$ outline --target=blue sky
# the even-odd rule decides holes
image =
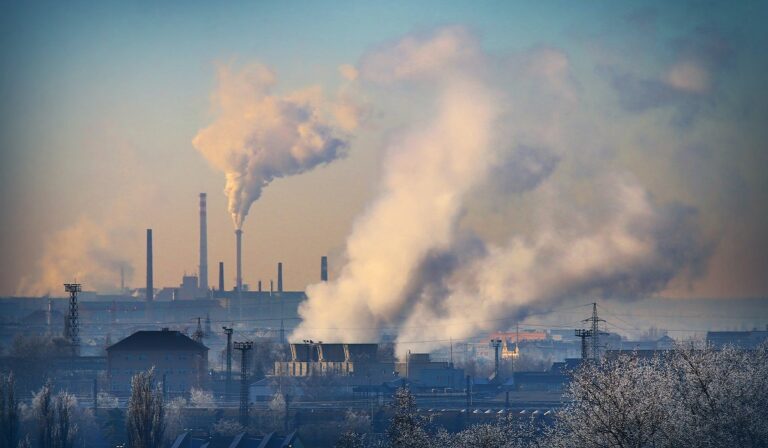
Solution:
[[[670,294],[684,296],[765,296],[768,292],[766,248],[765,124],[767,116],[765,81],[768,6],[763,2],[508,2],[421,2],[20,2],[4,5],[1,21],[2,185],[3,226],[0,294],[18,293],[22,280],[45,283],[41,258],[56,258],[51,245],[81,250],[84,221],[107,230],[94,250],[108,258],[123,259],[138,272],[142,271],[141,235],[144,228],[155,227],[163,252],[170,255],[157,266],[160,283],[177,284],[182,273],[196,270],[196,193],[207,190],[211,199],[212,260],[231,259],[231,228],[226,215],[222,176],[191,145],[194,135],[214,119],[210,99],[216,85],[216,66],[241,66],[258,60],[274,70],[279,80],[276,90],[287,92],[314,84],[331,93],[345,84],[337,69],[342,64],[358,64],[365,55],[408,34],[419,34],[446,25],[463,25],[478,38],[484,51],[503,62],[538,48],[554,48],[568,57],[570,79],[580,99],[579,113],[595,118],[589,122],[611,136],[598,144],[609,148],[616,165],[633,172],[657,199],[681,202],[696,209],[711,243],[710,267],[690,288],[678,286]],[[268,279],[279,259],[295,270],[287,285],[300,289],[315,279],[316,260],[321,254],[343,252],[344,240],[356,218],[375,194],[380,156],[393,127],[402,126],[391,106],[420,108],[405,97],[392,99],[374,87],[361,87],[375,118],[372,125],[356,131],[348,158],[315,172],[275,182],[256,206],[248,249],[259,254],[249,265],[248,277]],[[489,207],[470,208],[465,224],[487,235],[502,235],[509,224]],[[601,156],[595,147],[596,155],[575,157],[563,167],[574,170]],[[675,90],[673,80],[699,76],[697,83]],[[514,196],[510,202],[527,208],[526,198]],[[115,284],[115,278],[93,280],[95,284]],[[721,273],[735,263],[745,263],[733,272]],[[87,266],[72,271],[96,276]],[[574,133],[585,138],[593,132],[586,128]],[[688,59],[699,65],[676,67]],[[324,223],[318,231],[309,222]]]

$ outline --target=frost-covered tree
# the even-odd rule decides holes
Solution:
[[[387,431],[387,437],[392,448],[427,448],[431,446],[431,442],[423,421],[416,413],[416,404],[415,399],[411,392],[406,388],[400,388],[395,392],[394,399],[395,414]]]
[[[63,391],[56,395],[54,399],[55,421],[53,432],[53,448],[73,448],[79,427],[74,420],[74,416],[77,403],[74,395]]]
[[[354,431],[349,430],[344,432],[343,432],[334,446],[334,448],[364,448],[364,436]]]
[[[64,391],[53,396],[51,383],[47,382],[33,397],[31,409],[31,413],[37,423],[37,446],[44,448],[71,448],[75,443],[79,430],[76,412],[77,404],[75,396]]]
[[[562,409],[548,444],[559,447],[677,447],[684,446],[707,447],[768,447],[768,365],[768,347],[764,345],[757,350],[750,351],[727,348],[720,350],[682,346],[662,356],[651,359],[642,359],[635,356],[624,356],[598,365],[588,364],[575,373],[569,389],[569,404]]]
[[[214,403],[213,394],[209,391],[192,387],[190,394],[190,404],[194,407],[212,407]]]
[[[15,380],[12,372],[7,375],[0,375],[0,448],[16,448],[19,432],[19,417],[20,413],[19,404],[15,395]]]
[[[188,405],[187,400],[182,397],[176,397],[164,405],[165,419],[165,435],[167,441],[173,441],[184,429],[186,425],[184,412]]]
[[[161,390],[154,383],[154,368],[147,371],[139,373],[133,376],[131,382],[131,395],[129,400],[126,421],[126,428],[129,448],[155,448],[161,446],[165,428],[163,399]]]
[[[49,448],[53,447],[54,433],[54,428],[55,414],[51,386],[50,382],[46,382],[41,388],[33,397],[32,404],[32,408],[37,421],[38,437],[38,445],[42,448]]]

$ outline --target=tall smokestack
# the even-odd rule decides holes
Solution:
[[[152,229],[147,229],[146,243],[147,245],[147,259],[146,266],[147,270],[146,275],[146,301],[153,301],[153,252],[152,233]]]
[[[283,289],[283,271],[282,266],[283,268],[282,262],[278,262],[277,269],[277,291],[282,293]]]
[[[321,271],[320,275],[322,283],[323,282],[327,282],[328,280],[327,260],[327,256],[322,256],[321,259]]]
[[[200,222],[199,261],[199,288],[206,291],[209,289],[208,281],[207,246],[207,222],[206,199],[206,193],[199,193],[200,203]]]
[[[242,233],[242,229],[235,230],[236,238],[236,285],[237,291],[242,291],[242,266],[241,261]]]
[[[219,262],[219,291],[222,292],[224,291],[224,264],[223,262]]]

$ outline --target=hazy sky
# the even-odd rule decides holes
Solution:
[[[459,225],[492,243],[532,232],[546,203],[550,183],[562,186],[583,209],[601,215],[600,186],[590,182],[610,172],[630,179],[645,190],[653,203],[685,210],[693,227],[671,226],[669,239],[680,240],[690,228],[696,228],[696,247],[673,245],[687,261],[655,293],[679,297],[768,297],[768,118],[766,2],[489,2],[333,2],[28,2],[4,3],[0,17],[2,192],[0,294],[60,292],[60,284],[77,277],[89,289],[107,290],[119,284],[119,266],[127,266],[130,286],[144,285],[144,229],[154,228],[156,286],[177,286],[183,273],[197,272],[198,192],[208,192],[209,263],[210,283],[216,285],[217,261],[225,261],[227,286],[233,285],[234,233],[224,192],[225,174],[193,145],[193,138],[221,117],[224,72],[236,81],[255,66],[268,68],[274,77],[271,93],[293,99],[297,91],[319,107],[348,105],[349,127],[336,116],[343,146],[338,159],[266,185],[244,223],[244,276],[247,283],[274,278],[276,262],[284,262],[286,289],[302,289],[319,278],[319,256],[330,254],[333,276],[343,264],[345,240],[379,189],[383,154],[403,128],[416,127],[434,111],[421,98],[430,95],[430,85],[416,84],[399,88],[396,95],[379,84],[368,63],[378,50],[409,36],[423,36],[456,25],[476,42],[493,73],[483,76],[516,107],[508,115],[511,158],[493,161],[487,181],[471,188]],[[559,217],[563,229],[569,227],[568,217]],[[525,180],[533,169],[537,181]]]

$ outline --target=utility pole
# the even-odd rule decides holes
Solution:
[[[72,352],[72,356],[78,356],[80,343],[79,332],[79,323],[78,308],[77,295],[81,290],[81,284],[77,283],[64,284],[65,291],[70,294],[69,303],[69,313],[67,319],[67,331],[66,336],[71,346]]]
[[[591,337],[591,330],[585,329],[575,329],[575,335],[581,339],[581,357],[582,361],[586,361],[589,358],[588,353],[588,348],[587,339]]]
[[[502,341],[499,339],[492,339],[489,344],[494,348],[495,354],[494,377],[494,382],[499,382],[500,380],[499,373],[500,375],[500,361],[499,350],[501,346]]]
[[[226,354],[226,372],[225,395],[225,399],[228,400],[231,396],[232,367],[232,340],[233,328],[222,327],[227,337]]]
[[[248,426],[249,419],[248,390],[247,377],[248,373],[247,352],[253,348],[253,341],[246,341],[244,342],[234,342],[234,349],[241,351],[241,377],[240,400],[240,411],[239,409],[240,424],[244,427]]]

